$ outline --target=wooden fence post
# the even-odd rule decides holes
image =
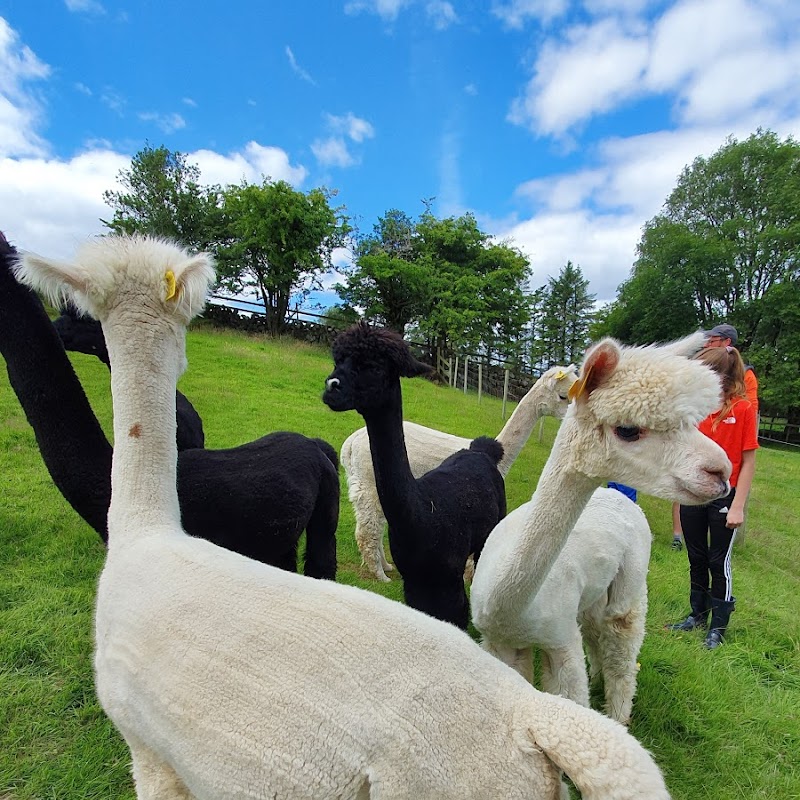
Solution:
[[[464,376],[463,391],[466,395],[468,386],[467,384],[468,378],[468,374],[469,356],[465,356],[464,363]]]
[[[506,367],[504,378],[504,385],[502,405],[502,418],[505,419],[506,413],[506,403],[508,395],[508,391],[510,374],[510,370]]]
[[[480,405],[482,394],[482,362],[478,362],[478,401]]]
[[[459,358],[457,355],[455,358],[455,365],[454,370],[452,376],[452,380],[451,385],[453,388],[457,388],[457,377],[459,366]]]

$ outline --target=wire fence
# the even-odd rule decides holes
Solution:
[[[434,367],[442,383],[462,392],[475,394],[479,403],[485,394],[502,399],[502,417],[507,417],[507,403],[519,401],[536,381],[541,373],[523,371],[475,353],[442,353],[429,347],[427,343],[409,341],[416,357]],[[261,303],[212,294],[212,302],[206,308],[204,317],[224,326],[257,333],[267,333],[266,313]],[[294,338],[318,344],[330,345],[344,326],[343,321],[294,307],[287,315],[285,327],[286,333]],[[759,439],[793,448],[800,448],[800,415],[774,413],[762,410],[759,420]]]

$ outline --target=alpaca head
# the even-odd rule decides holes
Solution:
[[[571,364],[567,367],[555,366],[544,372],[535,385],[537,389],[537,409],[539,416],[551,416],[562,419],[566,413],[569,403],[569,393],[578,376],[575,366]]]
[[[109,364],[109,357],[101,325],[98,321],[81,313],[70,303],[60,309],[60,316],[52,322],[66,350],[95,356],[105,363]]]
[[[209,285],[214,280],[213,259],[206,253],[193,255],[181,247],[168,241],[152,237],[114,235],[96,239],[83,245],[71,263],[47,259],[31,253],[25,253],[17,267],[17,276],[24,283],[41,292],[56,306],[69,301],[80,311],[105,323],[111,316],[124,318],[130,308],[140,319],[149,314],[177,325],[185,325],[202,310]]]
[[[574,469],[593,478],[610,479],[628,484],[646,493],[686,504],[706,503],[727,493],[730,464],[722,449],[696,429],[696,424],[720,406],[720,381],[713,371],[698,361],[689,360],[686,355],[695,351],[696,335],[666,346],[624,347],[612,339],[604,339],[587,351],[579,379],[570,392],[573,399],[564,423],[569,461]]]
[[[334,411],[356,410],[361,413],[383,407],[399,385],[399,377],[414,377],[431,372],[432,368],[414,358],[407,344],[398,333],[384,328],[374,328],[362,322],[353,326],[338,336],[333,345],[332,351],[335,369],[327,379],[323,400]]]

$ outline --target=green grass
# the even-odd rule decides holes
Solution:
[[[650,573],[650,607],[631,732],[653,753],[676,800],[800,799],[800,621],[800,491],[800,454],[767,448],[759,451],[745,545],[734,551],[734,576],[737,605],[726,646],[712,653],[702,650],[700,634],[669,634],[662,625],[687,613],[688,574],[686,555],[671,551],[670,504],[648,497],[640,498],[655,535]],[[49,479],[22,411],[0,369],[0,713],[0,800],[44,800],[50,798],[133,799],[126,748],[95,700],[91,667],[93,594],[105,553],[97,536],[66,504]],[[319,401],[331,363],[327,351],[290,341],[272,342],[198,326],[188,333],[189,368],[179,384],[203,417],[209,448],[232,446],[280,428],[326,438],[337,448],[362,422],[356,413],[334,414]],[[406,418],[464,436],[498,432],[502,425],[501,403],[417,380],[404,382]],[[339,580],[400,599],[400,583],[380,584],[362,570],[353,538],[353,517],[342,476],[343,500],[338,536]],[[556,422],[547,419],[541,443],[536,430],[506,481],[510,509],[529,499],[556,432]],[[75,355],[73,361],[99,418],[110,437],[111,409],[107,368],[87,356]]]

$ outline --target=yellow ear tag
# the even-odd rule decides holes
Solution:
[[[167,289],[166,300],[171,300],[177,295],[177,284],[173,270],[168,270],[165,274],[165,278]]]
[[[555,375],[555,380],[558,381],[562,380],[566,376],[566,372],[562,370],[559,370]]]
[[[581,396],[584,392],[589,379],[593,371],[593,367],[590,367],[586,372],[583,378],[583,380],[577,381],[570,387],[568,394],[569,399],[573,400]]]

